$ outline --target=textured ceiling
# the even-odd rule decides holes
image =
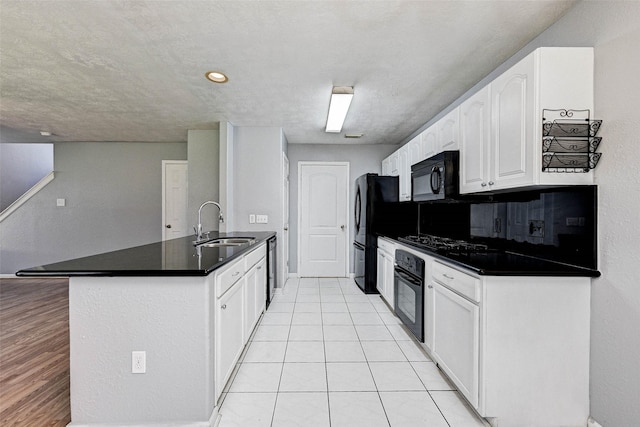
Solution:
[[[240,126],[282,126],[290,143],[399,143],[563,15],[576,1],[160,1],[154,0],[26,1],[0,0],[0,122],[3,142],[82,141],[186,141],[187,129],[216,129],[221,120]],[[342,134],[325,134],[324,128],[331,87],[354,86],[355,95]],[[203,74],[212,68],[228,73],[229,82],[221,85],[208,82]],[[344,139],[345,133],[364,133],[360,140]],[[40,138],[39,130],[53,131],[55,137]]]

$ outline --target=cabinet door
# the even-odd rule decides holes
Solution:
[[[399,161],[399,155],[400,157],[399,151],[395,151],[390,157],[391,172],[390,173],[391,176],[399,176],[399,170],[400,166]]]
[[[258,318],[257,308],[259,296],[258,284],[258,274],[257,265],[248,270],[243,279],[245,288],[244,293],[244,301],[245,305],[244,316],[244,336],[248,339]]]
[[[423,160],[424,160],[422,149],[421,136],[419,135],[411,140],[408,144],[409,148],[409,166],[413,165]]]
[[[460,391],[474,407],[478,408],[479,390],[479,307],[436,282],[432,281],[434,302],[433,354],[440,366],[454,382]]]
[[[463,103],[460,107],[460,190],[462,194],[488,190],[488,177],[490,117],[489,86],[486,86]]]
[[[459,147],[459,109],[457,107],[436,123],[438,130],[438,145],[439,151],[452,150],[457,150]]]
[[[488,185],[493,189],[509,188],[533,183],[533,167],[534,143],[533,139],[534,131],[533,127],[534,121],[534,55],[530,55],[497,78],[490,84],[493,124],[491,134],[491,165],[490,178]]]
[[[241,281],[217,300],[216,315],[215,342],[215,368],[216,397],[220,395],[234,367],[236,362],[242,351],[244,345],[243,326],[243,287]]]
[[[399,151],[399,201],[411,201],[411,169],[409,164],[408,151],[408,145],[404,145]]]
[[[395,299],[394,268],[394,255],[389,254],[385,253],[384,256],[385,270],[384,274],[385,274],[384,280],[385,282],[386,298],[385,298],[389,305],[393,308],[395,303]]]
[[[390,176],[391,174],[391,158],[389,157],[382,161],[381,174],[384,176]]]
[[[437,133],[437,126],[433,125],[421,134],[422,140],[423,156],[425,159],[431,157],[439,152]]]
[[[381,249],[377,249],[377,268],[376,287],[379,293],[386,299],[385,277],[386,277],[385,273],[386,263],[384,253]]]

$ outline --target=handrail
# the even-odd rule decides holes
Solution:
[[[32,197],[36,194],[54,179],[54,171],[52,171],[43,178],[4,210],[0,214],[0,223],[2,222],[23,204]]]

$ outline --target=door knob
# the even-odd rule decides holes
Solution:
[[[165,227],[168,229],[172,228],[171,224],[167,224]]]
[[[341,230],[344,231],[345,229],[345,225],[341,225]]]
[[[285,226],[284,229],[284,231],[288,231],[289,227],[288,229],[288,226]]]

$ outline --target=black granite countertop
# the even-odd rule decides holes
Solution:
[[[251,237],[256,239],[255,243],[238,246],[230,246],[214,248],[202,247],[199,251],[193,244],[194,239],[193,235],[95,255],[55,263],[21,270],[15,274],[19,276],[205,276],[220,267],[250,251],[276,234],[275,232],[234,232],[228,233],[210,232],[209,239],[228,237]]]
[[[576,277],[598,277],[602,274],[598,270],[556,262],[512,252],[499,250],[475,253],[441,253],[422,248],[407,242],[401,242],[393,238],[388,237],[397,243],[408,247],[436,258],[441,259],[470,270],[475,273],[481,275],[504,276],[553,276]]]

